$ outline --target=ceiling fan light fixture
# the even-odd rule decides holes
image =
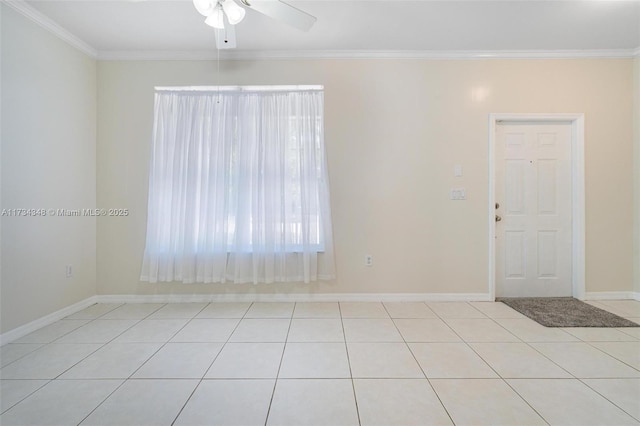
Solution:
[[[246,13],[245,9],[236,4],[233,0],[222,0],[222,6],[229,22],[232,26],[240,22],[244,19]]]
[[[219,3],[216,3],[213,12],[209,15],[205,21],[205,24],[217,29],[224,29],[224,13]]]
[[[204,16],[207,17],[212,14],[215,10],[218,4],[217,0],[193,0],[194,5],[197,11]]]

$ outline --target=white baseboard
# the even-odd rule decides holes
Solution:
[[[325,293],[313,294],[292,293],[288,294],[201,294],[127,295],[101,295],[97,296],[99,303],[193,303],[198,302],[202,303],[217,302],[424,302],[447,301],[492,301],[488,293]]]
[[[0,334],[0,346],[14,341],[30,333],[84,309],[98,302],[97,296],[93,296],[88,298],[30,322],[7,332]]]
[[[622,291],[618,292],[586,292],[584,300],[640,300],[640,292]]]

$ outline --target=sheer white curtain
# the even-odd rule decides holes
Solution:
[[[323,133],[323,91],[321,87],[271,87],[209,88],[160,88],[156,90],[153,142],[149,184],[147,231],[141,280],[148,281],[263,283],[331,279],[335,277],[327,172]]]

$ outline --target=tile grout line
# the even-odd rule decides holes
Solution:
[[[130,379],[126,378],[124,379],[102,379],[105,380],[122,380],[120,384],[101,401],[84,417],[78,423],[79,426],[101,406],[119,389]],[[83,359],[82,361],[86,360],[90,356],[94,354],[99,350],[104,348],[110,343],[111,343],[117,338],[141,322],[146,318],[154,313],[167,304],[163,304],[163,306],[159,307],[155,310],[151,312],[146,316],[136,322],[109,341],[103,345],[91,354]],[[114,311],[122,306],[128,305],[125,303],[102,315],[100,317]],[[80,363],[74,364],[74,367]],[[155,355],[156,351],[151,356]]]
[[[47,346],[53,344],[66,344],[68,343],[55,343],[60,339],[66,336],[91,323],[102,316],[118,308],[124,304],[120,304],[109,311],[102,313],[100,316],[92,318],[74,319],[69,319],[73,321],[78,320],[86,320],[86,323],[68,332],[63,334],[48,342],[40,342],[28,343],[16,341],[17,342],[11,342],[8,344],[40,344],[41,346],[37,348],[32,351],[25,354],[5,365],[0,368],[0,369],[4,369],[6,367],[35,352],[45,348]],[[67,320],[68,316],[59,320],[60,321]],[[88,344],[85,342],[80,342],[79,344]],[[40,331],[43,327],[33,332]],[[43,379],[46,380],[55,380],[53,379]],[[91,344],[100,344],[101,342],[96,343]],[[68,344],[76,344],[72,342]],[[134,324],[130,327],[132,327],[136,324]],[[86,356],[90,356],[90,354]]]
[[[497,321],[496,322],[496,318],[490,317],[488,315],[486,316],[499,326],[518,339],[518,342],[469,342],[472,343],[491,343],[514,344],[524,344],[548,360],[559,368],[564,371],[571,376],[575,378],[575,376],[554,361],[543,353],[533,346],[528,342],[524,340],[519,336],[509,330]],[[534,378],[529,378],[505,377],[500,374],[497,370],[495,370],[485,358],[469,344],[470,349],[488,365],[498,376],[498,377],[504,381],[508,384],[507,379],[536,379]],[[547,379],[567,379],[565,378],[544,378]],[[512,388],[514,391],[516,390]]]
[[[583,339],[582,343],[586,343],[587,345],[612,358],[630,368],[640,373],[640,369],[630,364],[625,361],[614,355],[609,353],[595,345],[592,343],[633,343],[638,344],[638,342],[628,341],[618,341],[614,342],[608,341],[603,342],[589,341],[584,341]]]
[[[552,424],[537,410],[532,405],[527,399],[523,396],[505,379],[501,378],[506,385],[523,401],[548,425]]]
[[[581,378],[573,374],[530,343],[586,343],[593,347],[590,343],[562,328],[560,328],[562,331],[573,337],[577,338],[580,342],[573,341],[563,342],[532,342],[526,341],[513,333],[497,321],[496,318],[490,317],[494,322],[515,336],[530,348],[548,360],[570,376],[570,378],[564,378],[560,377],[556,378],[549,377],[545,378],[508,378],[512,380],[576,380],[583,384],[593,391],[597,393],[618,408],[635,419],[635,418],[628,413],[616,404],[611,401],[592,388]],[[546,419],[509,383],[507,379],[498,374],[512,390],[518,394],[536,413],[548,423]],[[476,352],[480,357],[484,360],[480,354]]]
[[[139,324],[150,315],[163,307],[160,307],[155,310],[151,312],[146,316],[140,319],[129,327],[124,330],[108,341],[103,344],[97,349],[76,363],[71,367],[67,369],[54,379],[59,379],[61,375],[65,374],[67,372],[72,368],[78,365],[79,363],[84,361],[91,356],[108,345],[112,343],[119,337],[134,327]],[[93,344],[91,343],[78,343],[81,344]],[[128,377],[123,380],[128,380]],[[124,304],[120,306],[123,306],[127,304]],[[120,305],[119,307],[114,309],[119,309]]]
[[[83,379],[86,380],[122,380],[122,383],[119,385],[108,395],[88,414],[83,418],[79,424],[83,422],[101,406],[119,389],[127,382],[132,379],[133,375],[152,358],[164,347],[168,344],[170,340],[186,326],[193,318],[187,318],[186,323],[177,331],[163,343],[160,346],[156,351],[152,354],[137,368],[126,378],[122,379],[121,378],[109,379]],[[151,312],[145,317],[141,319],[130,327],[125,330],[106,344],[113,342],[118,337],[127,331],[151,316],[167,305],[165,304],[152,312]],[[122,344],[133,343],[162,343],[160,342],[125,342]],[[198,313],[199,313],[209,305],[205,305]],[[148,379],[151,380],[161,380],[159,379]],[[185,318],[177,318],[181,320]],[[177,380],[183,380],[182,378]]]
[[[582,379],[578,378],[576,379],[586,386],[591,390],[619,409],[628,415],[633,419],[640,422],[640,417],[637,418],[625,409],[617,404],[601,393],[596,389],[590,386],[590,385],[584,381],[590,379]],[[590,380],[640,380],[640,379],[636,378],[604,378],[606,379],[598,378],[594,378]]]
[[[631,334],[624,330],[631,329],[635,329],[639,327],[640,327],[640,325],[637,327],[619,327],[613,328],[616,330],[636,340],[628,340],[631,341],[636,341],[636,342],[640,341],[640,338],[637,337]]]
[[[226,341],[222,345],[220,349],[215,356],[209,365],[205,370],[202,376],[198,381],[198,382],[187,398],[182,406],[178,411],[175,417],[171,423],[171,426],[173,426],[178,419],[193,396],[204,380],[209,371],[224,349],[231,338],[233,334],[237,329],[242,321],[246,316],[247,313],[253,305],[253,301],[247,308],[244,313],[228,336]],[[198,318],[196,317],[209,306],[214,302],[210,302],[197,313],[187,324],[193,320]],[[212,319],[210,318],[200,318],[203,319]],[[211,342],[214,343],[220,343],[218,342]],[[193,343],[198,343],[196,342],[190,342]],[[172,338],[176,336],[174,335]]]
[[[108,379],[111,380],[122,380],[120,384],[101,401],[84,417],[76,425],[80,425],[98,409],[98,408],[104,404],[104,402],[108,399],[119,389],[127,382],[127,379]]]
[[[523,341],[527,346],[559,368],[564,371],[568,374],[574,379],[578,379],[578,377],[547,355],[539,349],[534,346],[533,343],[553,343],[551,344],[560,343],[578,343],[576,342],[533,342]],[[557,379],[564,379],[571,380],[566,378],[554,378]]]
[[[344,327],[344,319],[342,315],[342,310],[341,303],[337,301],[338,305],[338,309],[344,342],[347,359],[348,364],[349,368],[349,375],[351,383],[356,412],[358,423],[359,426],[361,425],[360,408],[359,410],[358,400],[355,388],[355,382],[352,369],[347,342],[346,333]]]
[[[18,401],[11,406],[4,410],[0,414],[4,414],[14,407],[46,386],[56,380],[64,380],[58,378],[62,375],[78,364],[97,352],[109,343],[111,341],[104,343],[93,351],[71,366],[63,371],[55,377],[50,379],[14,379],[17,380],[45,380],[46,382],[41,386]],[[3,368],[25,357],[30,354],[34,353],[39,350],[43,349],[52,344],[57,340],[78,329],[84,326],[89,324],[104,315],[118,308],[124,304],[120,304],[112,309],[98,316],[88,320],[88,322],[77,328],[63,335],[58,337],[52,341],[47,343],[42,344],[42,346],[38,348],[33,351],[28,353],[6,365],[1,368]],[[81,344],[88,344],[86,343],[78,343]],[[130,327],[133,327],[136,323]],[[114,337],[114,339],[120,335]],[[68,344],[74,344],[73,342]],[[11,380],[10,378],[5,380]],[[60,344],[65,344],[63,343],[57,343]],[[63,321],[66,317],[62,319]]]
[[[498,372],[478,354],[470,344],[446,321],[446,318],[441,317],[436,313],[436,314],[441,321],[461,340],[459,341],[463,343],[473,352],[496,374],[498,378],[502,378]],[[489,317],[482,312],[481,313],[487,318]],[[475,309],[480,312],[479,310],[472,306]],[[455,317],[450,319],[456,319]],[[453,343],[458,343],[456,342],[450,342]],[[468,303],[469,302],[463,302]]]
[[[282,365],[287,345],[289,333],[290,331],[297,302],[294,302],[294,306],[291,312],[289,319],[289,325],[287,330],[280,360],[276,374],[269,404],[263,425],[267,426],[267,425],[271,411],[273,401],[279,378],[280,372]]]
[[[526,343],[513,333],[512,333],[500,324],[493,318],[483,312],[482,312],[487,318],[518,340],[517,342],[468,342],[460,336],[467,346],[490,368],[498,377],[500,381],[501,381],[507,386],[537,415],[548,425],[551,424],[538,411],[533,407],[531,403],[522,396],[495,368],[476,351],[470,343]],[[476,310],[480,311],[480,310],[472,306]]]
[[[102,317],[128,304],[121,304],[113,309],[88,322],[88,323],[72,331],[76,331],[83,327],[92,323],[98,320],[107,321],[115,320],[116,321],[125,321],[130,320],[135,322],[126,328],[116,335],[111,339],[105,342],[85,342],[57,343],[60,344],[104,344],[100,349],[110,343],[112,343],[119,337],[140,323],[148,317],[158,310],[162,308],[162,306],[151,312],[146,316],[142,318],[120,318],[102,319]],[[59,336],[53,343],[65,336]],[[71,332],[64,335],[71,334]],[[85,357],[83,360],[87,358]]]
[[[593,301],[600,305],[604,305],[604,307],[600,306],[596,306],[604,310],[624,318],[624,317],[628,316],[627,314],[631,315],[635,313],[630,311],[629,311],[624,308],[620,308],[615,306],[610,305],[611,302],[619,302],[624,300],[606,300],[602,301]],[[618,311],[620,313],[612,312],[614,311]],[[629,301],[631,300],[626,300]]]
[[[563,367],[557,363],[552,359],[532,345],[531,343],[541,343],[539,342],[530,342],[526,341],[522,338],[509,330],[497,321],[495,320],[498,318],[489,317],[492,321],[515,337],[520,341],[518,342],[503,342],[506,343],[522,343],[536,352],[565,372],[576,379],[577,377]],[[472,348],[480,357],[484,360],[480,354]],[[507,379],[503,377],[495,371],[499,376],[505,380]],[[513,379],[519,379],[517,378],[510,378]],[[548,343],[554,343],[553,341]],[[563,379],[562,377],[557,379]],[[488,364],[486,360],[484,361]],[[566,333],[570,335],[570,333]]]
[[[398,333],[399,333],[405,345],[411,354],[418,367],[422,373],[429,386],[436,397],[453,425],[456,425],[451,414],[445,405],[440,396],[437,392],[416,356],[395,322],[394,318],[390,314],[385,304],[383,302],[383,307],[387,312]],[[432,312],[440,319],[440,317],[433,310]],[[428,305],[423,302],[425,306],[429,309]]]
[[[94,320],[86,319],[69,319],[63,318],[49,325],[36,330],[31,334],[35,333],[60,322],[76,322],[85,321],[84,323],[58,336],[47,342],[43,341],[35,342],[22,342],[18,341],[21,340],[28,336],[24,336],[16,341],[9,344],[37,344],[46,345],[51,343],[55,343],[58,340],[71,333],[88,324]]]
[[[593,343],[640,343],[640,342],[630,341],[590,341],[586,340],[567,332],[571,336],[579,340],[577,341],[549,341],[533,342],[523,341],[526,344],[538,353],[566,372],[574,378],[574,379],[581,380],[581,378],[572,373],[534,346],[533,344],[584,344],[595,349],[613,359],[636,371],[640,371],[639,369],[612,355],[592,344]],[[622,378],[634,378],[634,377],[611,377],[611,379]],[[600,378],[608,378],[606,377],[597,377]]]
[[[496,374],[497,378],[477,378],[480,380],[486,380],[484,379],[494,380],[498,379],[505,383],[506,385],[510,387],[506,381],[493,366],[489,363],[472,347],[470,343],[481,343],[479,342],[469,342],[465,339],[447,322],[445,318],[440,318],[451,330],[455,334],[457,335],[466,346],[482,360],[488,368]],[[484,318],[477,318],[480,319],[491,319],[495,323],[504,328],[485,313],[471,305],[467,302],[464,302],[469,305],[474,309],[484,315]],[[516,339],[521,340],[516,336],[505,329],[509,334],[513,335]],[[468,380],[471,378],[462,378],[462,380]],[[526,400],[525,403],[533,409]],[[482,342],[485,343],[499,343],[497,342]],[[517,395],[523,399],[519,394]],[[537,411],[533,410],[538,414]],[[546,422],[547,421],[543,419]]]
[[[549,424],[544,417],[540,415],[536,409],[525,399],[518,393],[513,388],[501,374],[490,364],[472,347],[470,343],[510,343],[508,342],[469,342],[463,338],[460,334],[453,329],[450,324],[445,321],[445,318],[440,318],[461,340],[470,350],[474,353],[496,374],[497,378],[487,378],[490,380],[500,380],[517,394],[520,399],[536,413],[545,423]],[[520,338],[504,328],[492,318],[483,312],[466,302],[465,302],[484,315],[484,317],[491,320],[510,334],[523,343]],[[510,342],[514,344],[519,342]],[[461,380],[470,380],[468,378]],[[486,379],[478,378],[480,380],[484,380]]]
[[[165,347],[170,343],[172,343],[171,340],[185,328],[195,317],[187,318],[187,320],[182,326],[160,345],[160,347],[139,366],[134,370],[126,380],[132,379],[134,375],[156,355]],[[162,343],[160,342],[121,342],[124,343]],[[209,305],[207,304],[199,311],[195,314],[196,316],[205,309]],[[161,308],[152,313],[158,312]],[[177,319],[186,319],[184,318],[174,318]]]
[[[22,355],[16,359],[12,361],[1,367],[0,366],[0,370],[1,370],[10,365],[41,349],[52,343],[32,343],[30,344],[36,345],[40,345],[40,347],[36,348],[33,350]],[[5,347],[9,345],[27,345],[27,343],[8,343],[8,344],[3,347]]]
[[[4,410],[0,411],[0,416],[19,404],[23,401],[28,398],[35,393],[40,390],[45,386],[52,382],[55,379],[44,379],[42,380],[46,382],[45,383],[26,395]],[[28,379],[4,379],[7,380],[30,380]],[[35,380],[40,380],[38,379],[32,379]]]
[[[504,329],[519,340],[519,342],[494,342],[497,343],[522,343],[536,352],[565,372],[576,379],[577,377],[563,367],[545,354],[532,345],[531,343],[541,343],[539,342],[530,342],[526,341],[522,338],[509,330],[501,324],[494,318],[489,318],[494,321],[497,325]],[[483,360],[482,356],[478,352],[474,350]],[[498,374],[498,375],[505,380],[507,379]],[[509,378],[512,379],[520,379],[518,378]],[[557,343],[563,343],[562,341]],[[564,379],[562,378],[556,378],[559,379]],[[549,343],[554,343],[553,341]]]

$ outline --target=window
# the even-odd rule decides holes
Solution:
[[[287,87],[272,87],[156,89],[154,131],[150,172],[147,235],[141,279],[147,281],[220,282],[242,282],[311,281],[334,278],[328,183],[323,134],[323,91],[321,87]]]

